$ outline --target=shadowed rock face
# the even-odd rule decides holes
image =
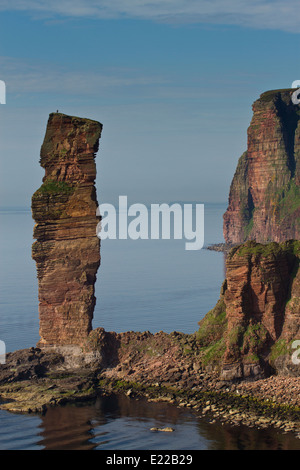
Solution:
[[[300,107],[292,103],[291,96],[294,89],[270,91],[263,93],[253,105],[253,116],[248,131],[248,138],[247,151],[240,157],[230,189],[228,209],[224,215],[223,233],[225,241],[229,244],[242,243],[247,240],[251,239],[261,243],[272,241],[281,242],[287,240],[300,238]]]
[[[92,120],[69,116],[53,112],[49,117],[45,137],[41,149],[40,165],[46,170],[41,187],[32,196],[32,214],[36,223],[33,235],[36,240],[32,247],[32,257],[36,261],[39,293],[40,339],[38,346],[66,345],[82,345],[92,328],[93,311],[95,304],[94,287],[97,271],[100,264],[100,241],[96,234],[96,228],[99,220],[96,216],[97,203],[96,190],[94,185],[96,174],[95,155],[98,150],[102,127],[100,123]]]
[[[296,287],[298,274],[299,256],[299,243],[290,241],[283,244],[272,243],[267,245],[256,244],[252,242],[241,246],[230,254],[227,260],[227,286],[224,296],[228,326],[227,346],[224,361],[228,363],[236,362],[242,358],[244,362],[252,363],[258,361],[259,357],[263,357],[279,338],[283,338],[289,342],[298,334],[299,327],[298,322],[300,313],[295,310],[293,315],[288,312],[289,308],[288,301],[296,302],[300,293]],[[290,334],[286,335],[287,323],[294,326]]]
[[[203,346],[208,348],[211,361],[220,368],[222,377],[226,379],[259,377],[269,373],[274,369],[279,373],[286,375],[299,375],[299,366],[293,364],[291,357],[292,351],[292,341],[300,339],[300,291],[299,287],[300,275],[299,263],[300,257],[300,242],[291,240],[280,244],[275,242],[264,245],[249,241],[232,249],[227,256],[226,265],[226,279],[223,285],[220,298],[215,308],[199,323],[200,327],[198,337]]]

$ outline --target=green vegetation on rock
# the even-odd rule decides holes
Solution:
[[[284,89],[270,90],[265,92],[261,94],[259,100],[263,102],[268,102],[273,100],[275,96],[279,94],[280,93],[290,92],[293,90],[290,88],[286,88],[288,89]]]
[[[296,211],[296,210],[300,208],[300,187],[296,185],[295,180],[296,179],[292,179],[288,184],[281,192],[281,197],[278,203],[278,212],[279,220],[286,218],[284,217],[289,217],[293,215]],[[299,224],[299,219],[298,222]]]
[[[40,197],[44,195],[55,195],[59,194],[64,195],[68,195],[72,194],[74,190],[74,186],[71,185],[63,181],[46,180],[37,191],[33,194],[33,199]]]
[[[217,303],[215,307],[207,313],[203,319],[199,323],[199,329],[196,336],[198,341],[201,346],[206,346],[211,345],[212,340],[218,340],[222,337],[227,326],[226,311],[225,301],[221,298]]]
[[[296,240],[293,240],[281,243],[273,242],[265,244],[257,243],[251,240],[247,242],[232,249],[229,254],[229,259],[233,257],[236,254],[240,256],[254,255],[264,257],[277,256],[281,253],[285,252],[295,256],[300,256],[300,241]]]
[[[76,187],[63,181],[46,180],[36,192],[32,195],[32,209],[33,217],[37,220],[44,220],[48,219],[57,220],[65,217],[65,212],[66,202],[73,193]]]
[[[216,365],[218,369],[219,368],[221,367],[222,362],[221,362],[225,352],[226,348],[226,343],[224,338],[221,338],[221,339],[215,342],[209,346],[207,348],[203,349],[201,357],[201,362],[205,367],[210,364]]]
[[[281,339],[274,343],[274,344],[271,349],[270,355],[269,358],[271,363],[275,363],[274,362],[277,358],[281,356],[286,356],[284,355],[288,354],[288,346],[285,340],[283,339]]]
[[[244,228],[244,234],[246,239],[248,239],[253,228],[254,224],[253,215],[251,215],[251,217],[249,221],[248,221],[246,226]]]
[[[259,353],[262,348],[265,344],[268,334],[267,330],[262,323],[257,323],[253,324],[249,324],[246,329],[243,335],[242,353],[247,356],[248,362],[259,362],[259,358],[257,353]]]
[[[214,308],[208,312],[204,318],[199,323],[199,329],[196,334],[197,341],[201,349],[201,363],[206,367],[208,364],[221,365],[221,360],[225,352],[226,347],[225,338],[225,333],[227,328],[226,307],[223,298],[221,297]],[[221,289],[225,289],[224,285]]]

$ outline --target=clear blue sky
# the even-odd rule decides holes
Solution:
[[[99,202],[116,202],[119,195],[127,195],[129,203],[169,202],[175,200],[206,202],[226,202],[232,177],[239,157],[246,148],[247,130],[252,115],[251,104],[266,90],[290,87],[293,81],[300,79],[298,52],[300,25],[300,4],[295,1],[288,1],[186,0],[107,0],[13,1],[0,0],[0,78],[7,83],[7,104],[0,107],[0,206],[29,206],[32,193],[40,186],[43,172],[39,165],[39,153],[49,113],[55,111],[96,119],[104,125],[97,161],[97,189]]]

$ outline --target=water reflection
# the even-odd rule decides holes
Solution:
[[[299,449],[299,441],[291,434],[281,434],[275,429],[256,430],[243,426],[234,427],[227,425],[223,425],[219,422],[211,423],[202,418],[195,417],[192,412],[163,403],[150,403],[142,399],[137,400],[122,396],[99,397],[94,404],[78,406],[68,406],[50,409],[40,420],[37,444],[45,450],[86,450],[99,449],[136,450],[140,449],[149,450],[202,450],[206,449],[217,450],[260,450]],[[154,432],[150,431],[150,427],[165,427],[167,425],[175,429],[174,433]]]

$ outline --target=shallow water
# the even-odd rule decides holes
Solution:
[[[17,415],[0,410],[0,450],[139,450],[270,450],[299,449],[299,441],[291,434],[284,435],[275,430],[256,430],[242,426],[234,427],[217,423],[211,424],[203,418],[196,418],[191,412],[183,410],[171,405],[160,403],[150,403],[143,400],[131,399],[127,397],[114,395],[110,397],[103,397],[98,399],[92,404],[80,406],[67,406],[49,409],[44,416]],[[149,430],[153,427],[162,428],[167,426],[173,428],[175,432],[155,432]]]

